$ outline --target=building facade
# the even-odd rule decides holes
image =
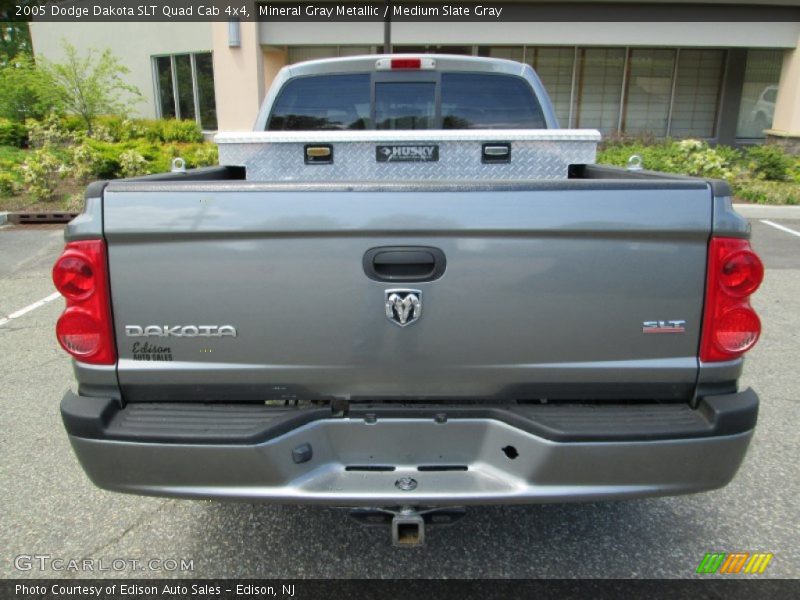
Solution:
[[[598,8],[608,7],[611,20],[601,22],[575,21],[577,5],[566,1],[559,3],[555,18],[546,22],[488,23],[393,22],[392,43],[393,52],[436,52],[508,58],[531,64],[542,78],[563,127],[598,128],[606,136],[624,135],[694,137],[727,144],[759,142],[767,137],[790,145],[800,140],[800,22],[796,19],[758,22],[728,21],[726,14],[732,4],[766,10],[773,5],[796,6],[797,0],[731,0],[705,9],[702,20],[692,21],[693,3],[674,1],[667,5],[677,11],[675,22],[663,22],[664,2],[640,0],[628,4],[625,20],[613,21],[621,6],[594,2]],[[141,116],[195,118],[205,130],[249,130],[272,78],[282,66],[309,59],[383,52],[384,23],[215,22],[211,23],[32,23],[34,51],[56,61],[61,56],[61,37],[81,49],[110,47],[131,71],[129,78],[146,96],[137,109]]]

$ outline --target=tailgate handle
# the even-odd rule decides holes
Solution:
[[[446,264],[444,253],[439,248],[407,246],[409,247],[381,247],[368,250],[364,255],[363,266],[366,274],[369,278],[377,281],[396,282],[402,281],[413,282],[431,281],[439,278],[444,272]]]
[[[509,163],[511,158],[511,147],[510,143],[504,142],[499,142],[495,143],[484,143],[482,146],[482,163]]]

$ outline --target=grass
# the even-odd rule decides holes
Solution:
[[[782,182],[770,181],[751,180],[738,184],[735,189],[735,201],[747,203],[778,205],[800,205],[800,184],[792,182]],[[768,203],[765,199],[769,199]]]
[[[12,146],[4,146],[0,145],[0,165],[13,164],[20,164],[25,160],[26,151]]]

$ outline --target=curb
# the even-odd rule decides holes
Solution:
[[[789,219],[800,220],[800,206],[776,206],[752,204],[734,204],[734,209],[741,215],[748,218],[765,219]]]
[[[46,212],[42,213],[38,212],[15,212],[6,214],[7,222],[17,225],[22,225],[38,223],[51,224],[66,224],[77,216],[79,213],[51,212]]]

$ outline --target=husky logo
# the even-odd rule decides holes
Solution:
[[[433,162],[438,161],[438,145],[380,145],[376,147],[376,160],[379,162]]]
[[[188,325],[184,326],[167,326],[151,325],[142,327],[137,325],[125,325],[125,331],[127,337],[133,337],[237,337],[236,328],[230,325],[218,326],[211,326],[207,325],[203,326]]]
[[[420,317],[422,309],[421,298],[421,291],[409,289],[391,289],[385,291],[385,313],[387,318],[394,324],[404,327],[416,321]]]

